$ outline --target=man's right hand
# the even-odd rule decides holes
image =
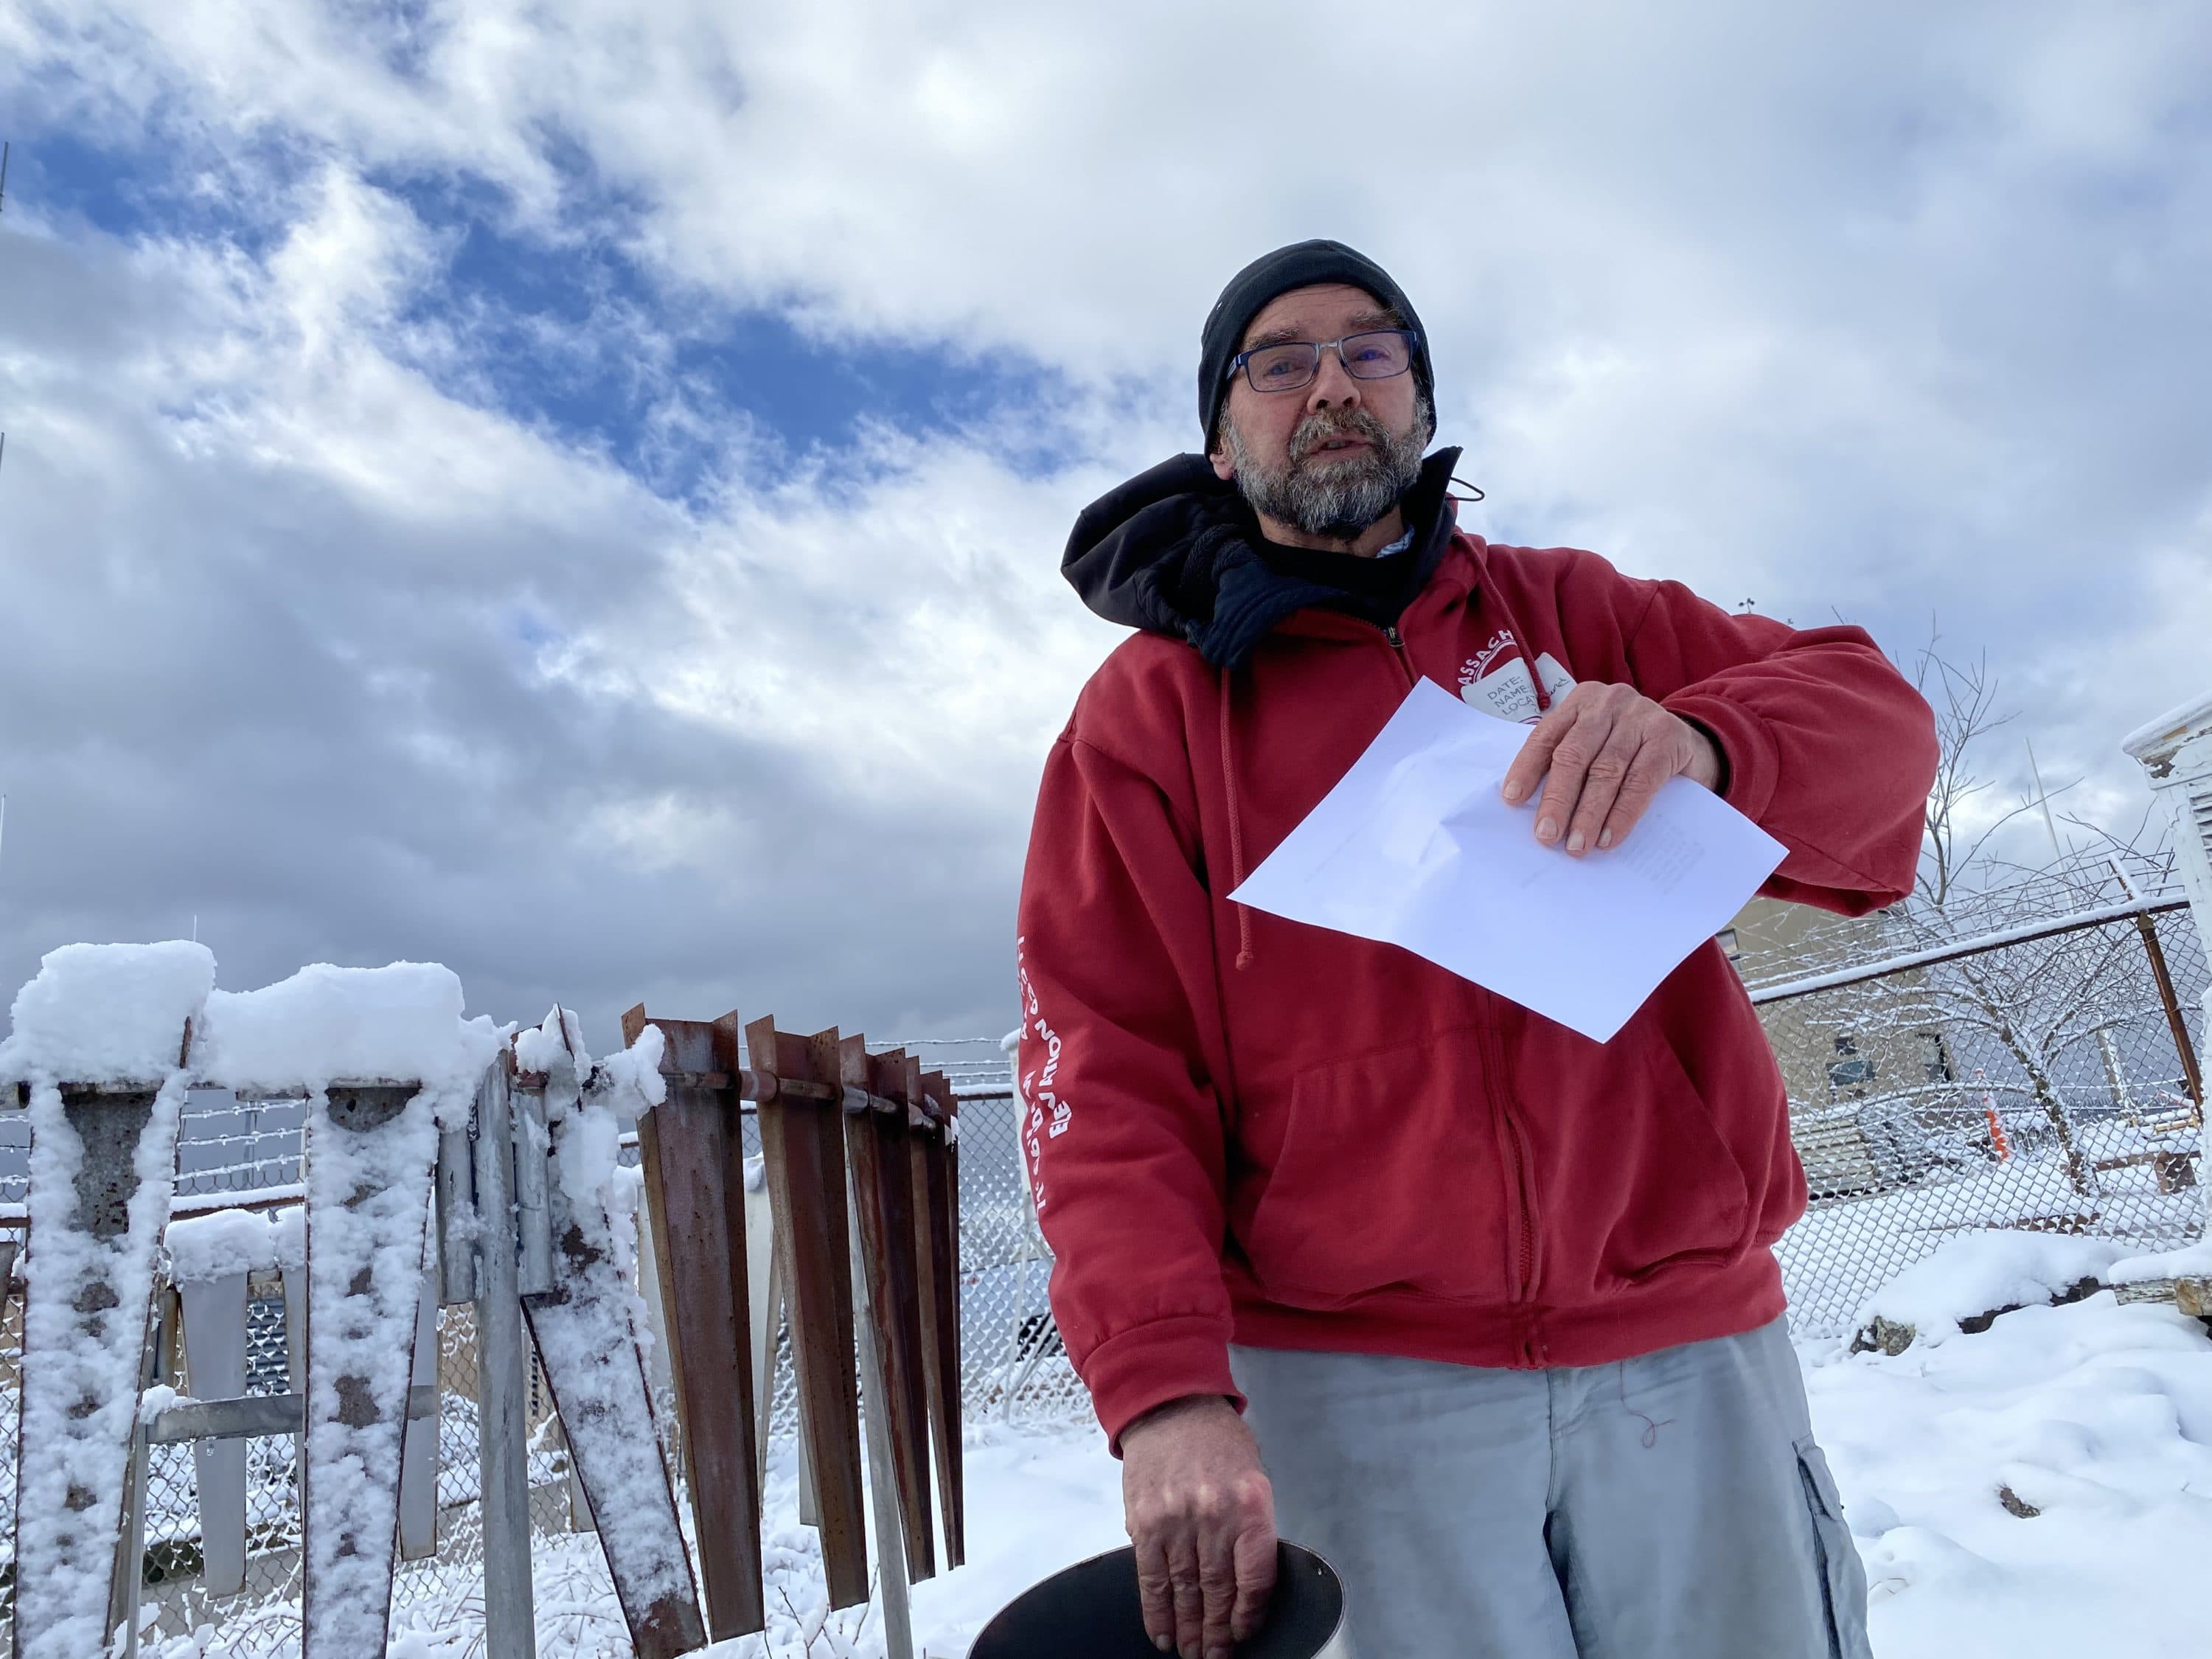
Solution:
[[[1277,1546],[1272,1489],[1261,1468],[1255,1441],[1236,1409],[1222,1396],[1182,1398],[1155,1408],[1125,1428],[1121,1436],[1127,1529],[1133,1541],[1146,1630],[1163,1652],[1173,1646],[1183,1659],[1230,1659],[1231,1643],[1243,1641],[1255,1628],[1275,1578]]]

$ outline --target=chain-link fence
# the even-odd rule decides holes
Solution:
[[[1947,953],[1942,945],[1911,953],[1905,966],[1834,984],[1838,973],[1754,994],[1789,1089],[1792,1130],[1811,1188],[1811,1209],[1779,1245],[1796,1328],[1801,1334],[1844,1335],[1869,1295],[1950,1237],[1984,1229],[2015,1229],[2096,1235],[2153,1251],[2195,1241],[2205,1220],[2200,1174],[2202,1113],[2193,1056],[2202,1051],[2205,957],[2186,911],[2168,908]]]
[[[2194,1240],[2203,1227],[2197,1170],[2203,1121],[2189,1056],[2202,1050],[2205,957],[2185,913],[2171,908],[2016,939],[1753,988],[1789,1090],[1792,1129],[1814,1194],[1809,1212],[1778,1247],[1800,1334],[1844,1334],[1867,1296],[1948,1237],[1980,1228],[2027,1228],[2108,1236],[2150,1250]],[[1018,1103],[1000,1042],[979,1038],[906,1043],[960,1093],[963,1386],[969,1419],[1082,1421],[1090,1409],[1048,1310],[1050,1255],[1036,1228],[1018,1158]],[[190,1448],[155,1447],[147,1480],[148,1653],[199,1629],[210,1639],[179,1650],[246,1659],[295,1654],[299,1646],[299,1505],[295,1440],[289,1436],[249,1441],[249,1567],[243,1595],[210,1599],[198,1583],[198,1508]],[[458,1306],[441,1314],[439,1524],[435,1556],[400,1565],[394,1591],[394,1632],[482,1627],[473,1310]],[[587,1518],[570,1491],[564,1452],[543,1382],[533,1376],[531,1483],[540,1638],[561,1653],[628,1652]],[[281,1102],[248,1109],[210,1095],[193,1097],[180,1138],[179,1212],[234,1203],[274,1207],[299,1194],[301,1108]],[[284,1305],[273,1281],[255,1280],[249,1310],[249,1392],[282,1392],[288,1385]],[[0,1328],[0,1447],[15,1440],[21,1297]],[[0,1213],[20,1216],[24,1142],[20,1115],[0,1115]],[[771,1444],[795,1432],[795,1390],[786,1340],[771,1395]],[[0,1500],[13,1513],[13,1458],[0,1458]],[[12,1602],[12,1537],[0,1583]]]

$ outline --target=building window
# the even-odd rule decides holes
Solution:
[[[1832,1089],[1838,1091],[1862,1089],[1875,1078],[1875,1066],[1872,1060],[1860,1055],[1855,1036],[1845,1034],[1834,1037],[1834,1049],[1838,1058],[1828,1066],[1827,1075]]]

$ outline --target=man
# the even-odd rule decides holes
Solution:
[[[1562,857],[1602,855],[1676,775],[1717,791],[1789,848],[1766,893],[1854,915],[1895,900],[1910,886],[1935,751],[1930,711],[1861,631],[1728,615],[1676,584],[1627,579],[1589,552],[1493,546],[1455,527],[1450,448],[1421,459],[1435,425],[1429,348],[1413,307],[1385,271],[1340,244],[1308,241],[1264,257],[1233,278],[1204,325],[1199,386],[1206,454],[1172,459],[1103,498],[1079,519],[1063,568],[1094,611],[1137,629],[1092,678],[1046,766],[1019,909],[1024,1143],[1060,1331],[1118,1454],[1149,1632],[1189,1659],[1223,1655],[1255,1624],[1273,1577],[1276,1532],[1320,1550],[1346,1577],[1352,1645],[1363,1659],[1492,1654],[1525,1659],[1847,1659],[1864,1655],[1864,1581],[1808,1417],[1771,1246],[1806,1201],[1779,1074],[1742,987],[1717,944],[1695,952],[1610,1042],[1596,1044],[1401,950],[1247,910],[1227,896],[1340,777],[1422,675],[1533,731],[1503,786]]]

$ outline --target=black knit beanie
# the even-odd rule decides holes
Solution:
[[[1412,368],[1420,390],[1433,398],[1434,379],[1427,342],[1417,313],[1397,283],[1377,264],[1350,247],[1331,240],[1312,240],[1282,247],[1252,262],[1232,278],[1212,307],[1202,330],[1198,386],[1204,447],[1212,450],[1221,407],[1226,397],[1228,369],[1253,319],[1275,298],[1295,289],[1322,283],[1343,283],[1362,289],[1399,313],[1415,337]]]

